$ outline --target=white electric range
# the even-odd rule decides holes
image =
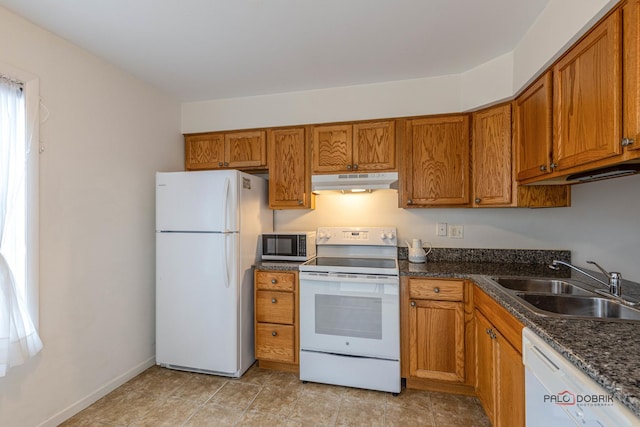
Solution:
[[[319,227],[317,233],[317,257],[300,265],[300,380],[399,393],[401,389],[400,369],[399,278],[396,229],[392,227]]]

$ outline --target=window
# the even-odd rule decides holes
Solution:
[[[18,365],[37,353],[43,347],[37,332],[38,294],[38,247],[37,243],[38,207],[37,203],[38,151],[38,80],[15,70],[6,75],[1,73],[8,68],[0,63],[0,376],[4,376],[11,367]]]

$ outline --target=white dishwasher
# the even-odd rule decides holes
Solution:
[[[523,360],[525,367],[526,423],[527,427],[600,426],[620,427],[629,426],[640,426],[640,419],[603,388],[573,365],[529,329],[525,328],[523,332]]]

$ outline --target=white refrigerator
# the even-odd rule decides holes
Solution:
[[[168,368],[235,377],[241,376],[254,362],[253,278],[252,265],[260,258],[260,234],[273,230],[273,213],[268,208],[267,180],[234,170],[218,171],[156,173],[156,363]]]

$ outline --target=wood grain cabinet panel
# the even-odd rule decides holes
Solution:
[[[350,171],[352,167],[352,161],[353,131],[351,123],[346,125],[318,126],[314,126],[313,131],[313,173],[330,173]]]
[[[225,166],[231,168],[256,168],[266,166],[267,162],[266,142],[265,131],[260,130],[256,131],[225,133],[225,156],[227,164]]]
[[[467,364],[474,360],[473,353],[473,302],[470,288],[464,280],[405,277],[401,279],[401,353],[402,376],[406,378],[407,388],[411,388],[470,395],[474,394],[474,370]]]
[[[554,136],[552,169],[560,171],[621,154],[622,108],[622,94],[621,11],[617,10],[599,24],[583,39],[568,52],[553,68],[554,90]]]
[[[476,356],[475,366],[476,374],[476,393],[493,426],[500,427],[525,426],[525,379],[524,366],[522,362],[522,330],[524,326],[501,306],[478,288],[474,286],[474,297],[476,308],[474,315],[475,330]]]
[[[457,206],[469,204],[470,183],[469,178],[470,145],[469,134],[469,115],[460,115],[442,116],[405,120],[404,153],[404,185],[400,198],[402,207]]]
[[[185,170],[191,170],[211,169],[218,168],[224,161],[224,136],[221,134],[203,134],[199,135],[189,135],[185,136]]]
[[[473,175],[474,205],[480,206],[507,205],[512,204],[512,155],[511,104],[507,104],[487,109],[474,113],[472,117],[473,123],[473,165],[472,169]]]
[[[553,132],[552,121],[553,110],[552,85],[552,72],[548,71],[523,92],[514,102],[514,118],[517,180],[524,180],[539,177],[551,173],[552,141]]]
[[[313,202],[311,192],[309,165],[310,152],[309,151],[308,130],[302,127],[283,129],[273,129],[268,131],[269,151],[269,203],[271,209],[308,209],[313,207]]]
[[[255,314],[257,322],[288,324],[294,324],[294,294],[290,292],[256,291],[256,300],[255,304],[256,310]]]
[[[263,323],[257,323],[255,331],[255,351],[257,359],[285,363],[296,363],[295,335],[295,326]]]
[[[382,122],[358,123],[353,126],[354,139],[353,148],[353,169],[360,171],[387,171],[396,169],[395,121],[384,121]]]

